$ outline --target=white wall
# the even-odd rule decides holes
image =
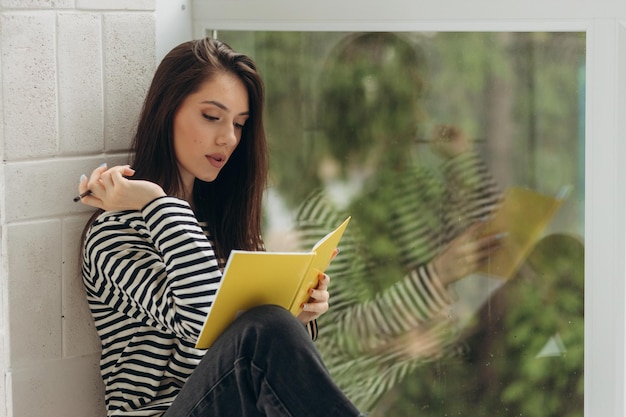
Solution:
[[[91,210],[72,202],[81,173],[87,174],[103,162],[124,162],[137,115],[155,67],[155,0],[0,0],[0,153],[4,159],[0,168],[0,225],[1,229],[0,300],[0,417],[99,417],[104,415],[101,383],[98,372],[99,346],[82,291],[78,270],[79,234]]]

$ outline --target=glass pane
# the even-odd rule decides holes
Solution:
[[[353,216],[338,257],[331,265],[331,309],[321,318],[318,345],[335,379],[359,407],[373,416],[449,416],[470,414],[480,416],[583,416],[584,87],[585,39],[584,33],[380,33],[219,31],[218,37],[256,59],[267,83],[266,121],[271,147],[271,186],[267,193],[265,237],[268,250],[306,249],[348,215]]]

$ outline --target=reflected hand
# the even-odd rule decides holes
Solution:
[[[468,137],[460,128],[450,125],[436,125],[431,134],[430,144],[433,151],[440,156],[444,158],[451,158],[463,153],[471,150],[471,143]]]
[[[433,261],[433,267],[441,282],[445,285],[450,284],[464,277],[477,271],[499,247],[503,234],[499,233],[482,236],[480,232],[485,223],[479,222],[474,224],[448,244],[445,248]]]
[[[137,180],[130,180],[125,178],[134,175],[134,170],[127,165],[108,168],[105,164],[94,170],[89,178],[82,176],[79,185],[79,193],[84,194],[88,189],[91,193],[82,197],[81,202],[87,205],[105,210],[140,210],[151,201],[159,197],[166,195],[160,186],[149,181]]]
[[[433,317],[433,323],[424,325],[410,329],[391,343],[394,345],[385,347],[387,352],[391,349],[396,350],[408,360],[419,358],[423,360],[431,360],[441,358],[444,352],[444,335],[433,325],[438,321],[450,321],[448,316],[440,313],[439,317]]]

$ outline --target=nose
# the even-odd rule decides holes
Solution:
[[[229,124],[224,126],[219,132],[216,141],[218,145],[222,146],[233,145],[237,144],[238,140],[238,132],[233,124]]]

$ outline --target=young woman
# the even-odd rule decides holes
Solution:
[[[156,72],[146,98],[132,146],[132,162],[129,166],[99,167],[88,177],[82,176],[79,187],[83,203],[99,209],[87,225],[84,234],[82,274],[88,300],[102,344],[101,372],[106,388],[105,398],[108,416],[354,416],[361,415],[332,381],[314,345],[317,318],[328,309],[328,276],[322,275],[302,313],[297,318],[278,306],[262,306],[243,313],[206,352],[193,348],[221,281],[224,263],[232,249],[263,250],[261,235],[261,205],[268,169],[267,149],[263,123],[264,86],[253,61],[218,41],[209,38],[180,44],[165,57]]]

